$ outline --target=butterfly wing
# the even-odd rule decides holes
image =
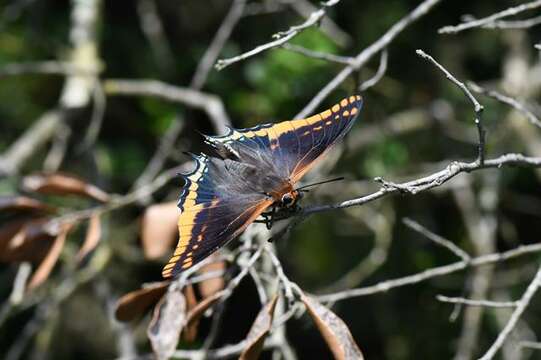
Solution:
[[[316,164],[317,160],[348,132],[358,115],[362,106],[362,96],[356,95],[344,99],[329,109],[308,118],[281,122],[276,124],[265,124],[252,128],[236,130],[231,130],[230,134],[222,137],[207,137],[207,142],[213,144],[225,144],[231,148],[246,161],[256,164],[264,164],[278,176],[292,183],[298,182],[303,175]]]
[[[179,203],[181,214],[179,220],[180,239],[173,256],[163,270],[162,275],[168,277],[175,275],[197,263],[237,236],[264,211],[274,202],[263,193],[279,192],[297,181],[350,129],[362,106],[361,96],[352,96],[341,101],[330,109],[305,119],[286,121],[276,124],[265,124],[252,128],[236,130],[232,128],[226,136],[206,136],[206,142],[213,145],[222,159],[212,158],[203,155],[195,157],[197,165],[195,171],[185,176],[185,182]]]
[[[202,260],[237,236],[267,208],[273,202],[264,195],[255,191],[257,187],[250,183],[249,178],[242,178],[243,173],[250,170],[241,164],[209,157],[202,155],[195,156],[196,168],[192,173],[184,176],[185,182],[178,206],[181,210],[178,224],[180,237],[173,256],[165,266],[162,272],[163,277],[167,278],[178,274]]]

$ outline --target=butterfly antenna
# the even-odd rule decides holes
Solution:
[[[336,178],[325,180],[318,182],[313,183],[305,185],[296,189],[298,191],[303,191],[307,192],[309,190],[304,190],[308,187],[310,187],[327,183],[344,180],[346,178],[342,177],[337,177],[339,178]]]

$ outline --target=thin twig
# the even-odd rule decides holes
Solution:
[[[52,140],[52,144],[43,163],[43,169],[45,172],[52,173],[58,171],[65,157],[66,153],[68,149],[69,140],[72,134],[72,131],[70,127],[64,123],[61,123],[56,129]]]
[[[199,359],[203,358],[208,359],[222,359],[232,357],[239,354],[244,350],[248,343],[247,339],[233,345],[227,345],[223,347],[217,349],[205,350],[176,350],[172,356],[172,358],[187,359]],[[281,345],[271,339],[267,339],[263,345],[263,349],[272,349]]]
[[[405,225],[423,235],[430,240],[443,247],[447,249],[453,253],[464,261],[469,261],[471,258],[466,252],[456,245],[450,241],[432,232],[418,223],[408,218],[404,218],[402,221]]]
[[[179,113],[177,114],[169,126],[165,134],[161,138],[160,142],[157,147],[155,152],[145,168],[134,182],[134,184],[131,189],[133,191],[138,188],[145,186],[154,179],[164,166],[167,159],[175,147],[175,143],[184,127],[184,120]],[[143,201],[148,199],[142,199]]]
[[[104,89],[107,95],[122,95],[153,96],[166,100],[183,104],[191,107],[198,108],[205,111],[213,123],[214,127],[222,133],[226,133],[228,127],[231,123],[220,98],[214,95],[188,88],[171,85],[155,80],[135,80],[109,79],[104,81]]]
[[[106,99],[104,91],[100,82],[97,79],[94,86],[93,95],[93,107],[92,111],[91,120],[86,132],[85,136],[81,145],[81,150],[89,149],[94,145],[97,139],[102,126],[103,121],[105,113],[106,103]]]
[[[482,87],[472,82],[468,82],[468,87],[472,89],[474,92],[485,95],[512,107],[524,115],[531,124],[541,129],[541,120],[523,103],[514,98],[500,93],[494,90],[489,90]]]
[[[221,70],[237,62],[244,60],[267,50],[278,47],[288,42],[304,30],[319,23],[326,13],[326,8],[337,4],[341,0],[332,0],[322,4],[323,6],[319,9],[311,14],[305,22],[299,25],[290,27],[288,30],[276,33],[272,36],[275,40],[258,46],[252,50],[231,58],[223,59],[218,60],[215,65],[216,69]]]
[[[477,127],[478,131],[479,140],[478,147],[478,160],[480,164],[483,164],[485,156],[485,131],[482,122],[482,117],[481,115],[484,109],[483,107],[477,100],[469,90],[464,83],[458,80],[446,69],[440,64],[431,56],[419,49],[415,51],[417,54],[437,67],[440,71],[444,73],[447,79],[449,80],[461,89],[472,104],[474,108],[475,114],[475,123]]]
[[[59,109],[47,111],[12,144],[6,149],[4,153],[0,155],[0,176],[16,174],[28,159],[34,154],[36,150],[42,148],[56,132],[56,131],[63,121],[66,115],[66,111]]]
[[[529,254],[537,253],[541,252],[541,244],[533,244],[518,247],[508,251],[500,253],[494,253],[473,258],[469,261],[460,261],[450,264],[432,268],[412,275],[384,281],[371,286],[364,287],[328,294],[318,296],[319,300],[325,302],[334,302],[346,299],[376,294],[386,292],[392,289],[415,284],[437,277],[443,276],[464,270],[468,268],[498,263],[514,258]]]
[[[381,53],[380,62],[377,70],[373,77],[363,82],[359,87],[359,91],[364,91],[371,87],[375,85],[381,80],[385,73],[387,69],[388,59],[388,53],[387,49],[383,49]]]
[[[410,25],[425,15],[443,0],[425,0],[412,11],[401,19],[388,29],[386,33],[368,47],[364,49],[355,57],[354,64],[346,67],[339,73],[324,87],[312,99],[294,118],[303,118],[314,112],[319,105],[341,84],[355,71],[361,68],[373,57],[389,46],[390,43],[403,31]]]
[[[309,215],[315,213],[354,206],[359,206],[391,194],[405,191],[411,194],[415,194],[441,185],[448,181],[457,175],[464,172],[470,172],[488,168],[499,168],[505,165],[525,165],[537,167],[541,167],[541,158],[527,157],[521,154],[511,154],[503,155],[497,158],[486,160],[482,166],[476,161],[468,163],[455,161],[449,164],[445,169],[421,178],[398,184],[394,184],[394,186],[383,186],[376,192],[357,198],[330,205],[313,206],[305,208],[302,212],[302,216]]]
[[[437,295],[436,297],[438,301],[455,304],[462,304],[470,306],[488,307],[499,308],[513,308],[517,307],[518,303],[517,301],[509,302],[511,301],[505,302],[501,301],[501,302],[497,301],[481,300],[475,300],[458,297],[449,297],[441,295]]]
[[[294,304],[295,300],[292,283],[285,274],[281,263],[277,257],[274,252],[267,247],[265,247],[265,251],[269,256],[274,266],[277,275],[284,289],[284,294],[290,305]]]
[[[26,288],[27,282],[31,274],[32,268],[31,264],[28,262],[22,262],[19,266],[17,273],[13,282],[13,287],[8,299],[2,306],[0,309],[0,327],[5,322],[14,306],[19,305],[23,300]]]
[[[541,16],[537,16],[529,19],[510,21],[498,21],[484,25],[483,28],[490,29],[528,29],[541,24]]]
[[[246,4],[246,0],[234,0],[228,13],[216,33],[214,38],[199,63],[194,76],[191,81],[190,86],[195,89],[201,89],[206,81],[214,63],[219,55],[227,40],[230,36],[234,28],[242,16]]]
[[[168,42],[155,0],[139,0],[136,7],[141,29],[146,37],[147,41],[151,48],[157,62],[164,70],[171,70],[173,67],[173,63],[174,55]]]
[[[341,29],[330,17],[327,16],[322,18],[317,28],[340,47],[345,47],[351,44],[353,40],[350,34]],[[279,2],[290,7],[305,19],[309,18],[314,11],[317,11],[318,2],[313,3],[309,0],[297,0],[293,1],[289,0],[270,0],[274,2],[278,1]]]
[[[501,19],[505,17],[512,16],[528,10],[534,9],[541,6],[541,0],[537,0],[529,3],[522,4],[491,15],[487,17],[470,21],[454,26],[446,26],[439,29],[437,33],[444,34],[455,34],[462,31],[473,28],[487,25],[493,23],[497,20]]]
[[[488,360],[492,359],[501,347],[515,327],[521,316],[528,306],[531,300],[541,285],[541,268],[540,266],[534,278],[526,290],[522,297],[518,302],[517,306],[507,324],[499,334],[496,340],[485,354],[479,360]]]
[[[90,208],[73,212],[51,219],[44,226],[45,231],[53,234],[57,233],[57,229],[64,224],[68,223],[72,223],[87,219],[94,215],[106,213],[126,206],[134,203],[143,198],[147,197],[160,189],[172,179],[176,177],[179,170],[179,166],[163,172],[150,183],[127,194],[122,196],[115,196],[108,203]]]
[[[343,56],[312,50],[298,45],[286,43],[287,44],[283,44],[281,48],[290,51],[298,53],[310,58],[332,62],[344,65],[349,65],[353,63],[353,58],[349,57]]]
[[[61,75],[93,75],[96,71],[92,69],[81,67],[69,62],[53,61],[42,61],[38,62],[16,63],[3,65],[0,69],[0,77],[8,76],[38,74]]]
[[[519,343],[519,347],[524,348],[532,349],[537,350],[541,350],[541,344],[540,342],[526,341],[522,341]]]

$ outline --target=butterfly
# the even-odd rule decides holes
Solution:
[[[302,192],[294,187],[307,171],[311,169],[326,152],[350,130],[362,106],[362,98],[358,94],[344,99],[329,109],[308,118],[281,122],[276,124],[264,124],[244,129],[230,129],[226,136],[204,136],[204,141],[212,147],[217,156],[192,155],[196,163],[195,171],[182,175],[185,181],[178,204],[181,211],[178,223],[180,238],[173,255],[161,272],[164,278],[175,276],[207,257],[239,235],[261,215],[265,216],[264,223],[271,224],[269,218],[276,209],[286,210],[295,208]],[[270,214],[264,212],[270,208],[274,211]]]

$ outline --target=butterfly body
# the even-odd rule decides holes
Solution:
[[[179,222],[180,239],[173,256],[162,272],[163,277],[173,276],[194,265],[243,232],[246,227],[261,215],[269,228],[277,218],[276,214],[291,213],[295,211],[302,193],[294,188],[301,178],[352,126],[362,104],[361,96],[351,96],[328,110],[309,118],[282,122],[277,124],[265,124],[252,128],[236,130],[232,128],[226,136],[205,136],[205,142],[210,145],[218,156],[192,155],[197,163],[194,171],[184,176],[185,183],[178,205],[181,211]],[[270,208],[271,212],[264,212]]]

